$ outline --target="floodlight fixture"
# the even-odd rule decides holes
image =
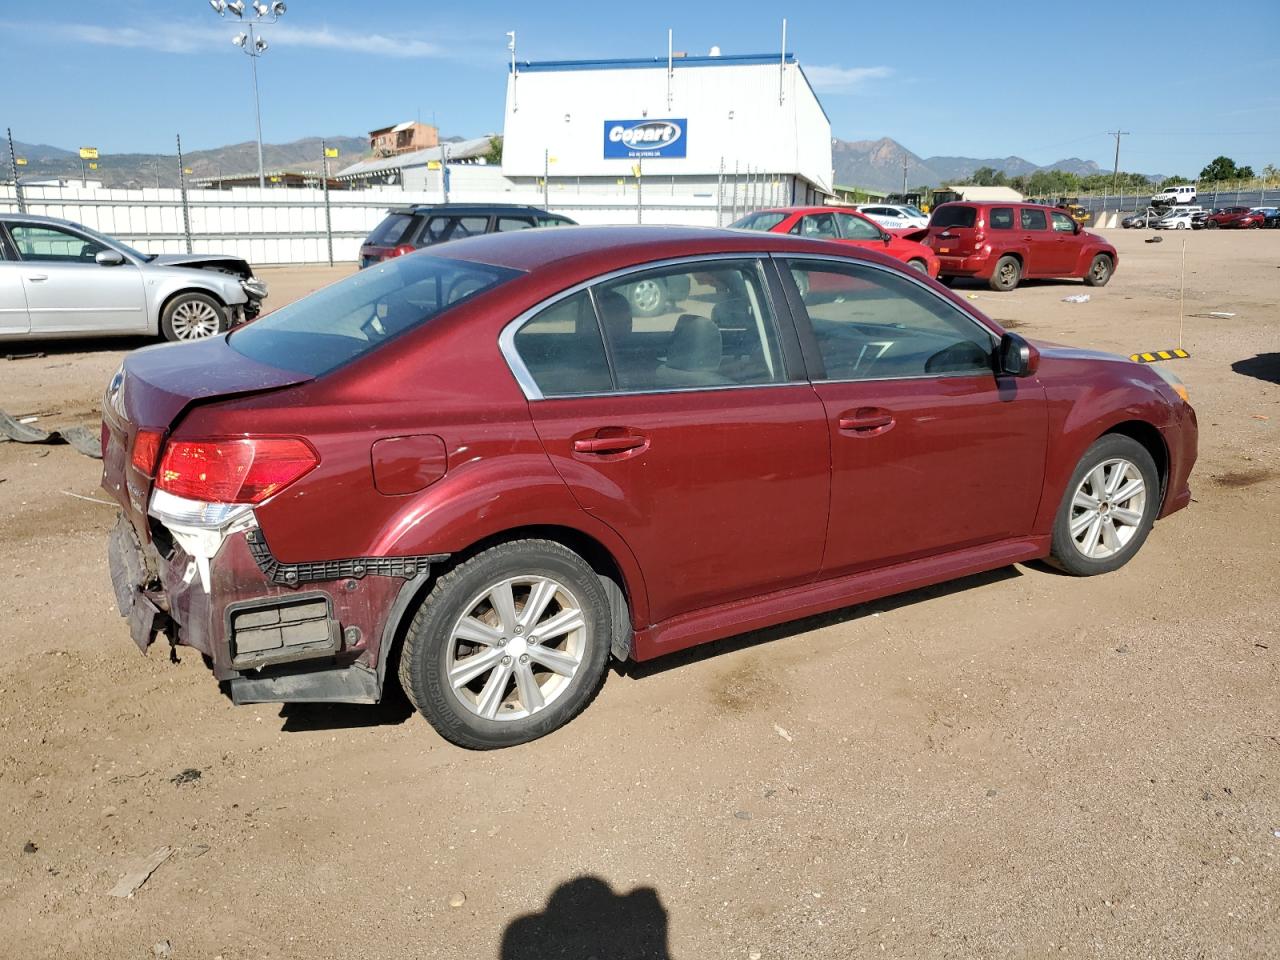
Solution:
[[[225,0],[209,0],[210,5],[214,11],[216,13],[220,16],[225,15],[226,5]]]
[[[236,15],[238,18],[243,17],[245,9],[245,3],[241,0],[228,0],[225,4],[226,8]]]
[[[271,5],[271,11],[274,16],[278,18],[285,14],[287,7],[284,0],[275,0]]]
[[[249,36],[243,32],[232,38],[232,43],[237,46],[243,48]]]
[[[259,36],[256,40],[255,45],[256,50],[260,53],[265,52],[268,48],[268,42],[263,38]]]

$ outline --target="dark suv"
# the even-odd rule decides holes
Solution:
[[[361,268],[431,245],[483,234],[546,227],[576,225],[574,220],[536,207],[511,204],[428,204],[392,208],[384,220],[374,229],[360,249],[360,264]]]

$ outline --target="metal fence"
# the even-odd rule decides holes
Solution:
[[[1280,206],[1280,184],[1257,180],[1225,183],[1204,183],[1198,185],[1196,203],[1207,209],[1226,206],[1258,207],[1263,206]],[[1078,196],[1080,205],[1092,213],[1133,211],[1145,209],[1159,189],[1155,188],[1141,192],[1099,193]]]

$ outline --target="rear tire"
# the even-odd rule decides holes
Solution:
[[[1210,220],[1206,220],[1205,225],[1205,229],[1218,229],[1219,225],[1216,221]]]
[[[997,263],[988,284],[991,289],[1000,292],[1006,292],[1014,290],[1019,284],[1021,277],[1021,265],[1015,257],[1009,256],[1003,256]]]
[[[1069,480],[1053,526],[1050,562],[1067,573],[1078,576],[1089,576],[1113,571],[1127,563],[1140,549],[1151,529],[1161,501],[1160,477],[1153,459],[1145,447],[1129,436],[1108,433],[1088,448]]]
[[[928,271],[927,263],[923,260],[915,257],[907,262],[907,266],[923,274],[927,275]]]
[[[230,327],[228,309],[210,294],[187,292],[175,296],[166,305],[161,316],[161,331],[166,340],[173,342],[190,342],[204,339],[224,333]]]
[[[494,749],[528,742],[552,732],[580,713],[599,691],[606,670],[612,638],[612,613],[599,576],[581,557],[556,541],[523,540],[499,544],[461,563],[438,579],[409,626],[401,654],[399,676],[408,697],[443,738],[468,749]],[[575,626],[559,630],[556,620]]]
[[[1105,286],[1109,281],[1112,275],[1113,265],[1110,257],[1105,254],[1098,254],[1093,259],[1083,279],[1087,285],[1095,287]]]

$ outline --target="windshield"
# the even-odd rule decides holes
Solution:
[[[518,271],[480,263],[412,254],[371,267],[271,313],[229,334],[228,343],[241,354],[268,365],[315,375],[326,373],[355,359],[407,331],[416,328],[451,307],[518,275]]]
[[[767,231],[786,219],[787,214],[783,213],[766,211],[752,214],[742,218],[730,224],[730,227],[735,228],[762,231]]]
[[[105,245],[123,252],[134,258],[144,262],[149,262],[155,258],[155,254],[145,254],[136,250],[114,238],[109,237],[83,225],[76,224],[76,228],[80,231]]]
[[[973,227],[976,220],[976,208],[971,206],[947,204],[937,208],[933,212],[930,227]]]

